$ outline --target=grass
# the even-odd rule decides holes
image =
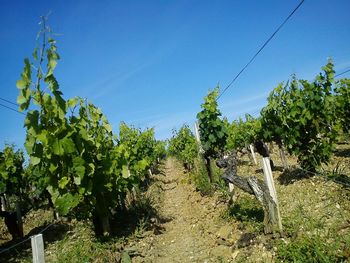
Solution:
[[[305,236],[298,237],[286,243],[281,240],[276,241],[277,251],[277,259],[282,262],[318,262],[330,263],[337,262],[345,262],[349,259],[350,253],[349,246],[350,244],[348,240],[341,238],[337,238],[330,242],[326,239],[319,235],[315,235],[309,236],[305,235]]]
[[[49,246],[45,251],[47,255],[47,260],[50,262],[56,262],[60,263],[69,262],[102,262],[102,258],[106,262],[115,262],[120,256],[120,251],[117,249],[122,247],[123,239],[112,239],[107,242],[102,242],[95,238],[92,228],[88,222],[78,222],[74,227],[74,231],[68,232],[63,239],[59,241],[53,246]]]
[[[214,161],[211,162],[212,174],[213,179],[213,183],[209,182],[208,176],[204,162],[201,158],[199,158],[195,161],[194,168],[190,173],[189,176],[190,176],[190,180],[195,186],[198,192],[199,191],[202,195],[211,196],[212,196],[214,192],[219,190],[223,193],[221,194],[226,194],[226,191],[222,191],[225,187],[225,183],[221,177],[221,176],[223,172],[220,168],[217,167]]]
[[[227,208],[222,216],[226,218],[235,220],[241,223],[248,232],[253,232],[262,233],[263,229],[264,212],[260,204],[254,197],[247,194],[241,194],[241,195],[234,204],[231,205]]]
[[[289,218],[285,218],[284,222],[285,232],[288,238],[281,240],[276,240],[275,245],[277,249],[277,260],[284,262],[347,262],[350,258],[350,236],[347,228],[349,228],[350,224],[345,219],[344,222],[334,220],[333,218],[326,218],[329,212],[325,212],[323,208],[318,212],[318,216],[300,203],[296,208]]]

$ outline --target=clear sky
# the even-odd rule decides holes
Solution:
[[[15,84],[23,67],[23,59],[32,53],[39,28],[39,17],[51,11],[49,22],[52,29],[61,35],[56,37],[59,53],[61,57],[55,73],[65,97],[79,96],[87,98],[102,109],[116,131],[121,120],[139,127],[155,127],[157,139],[165,139],[171,135],[171,129],[186,123],[192,126],[205,94],[218,84],[224,88],[297,4],[299,0],[195,1],[191,0],[161,1],[90,1],[86,0],[64,1],[38,1],[0,0],[0,97],[15,102],[18,92]],[[312,79],[326,62],[328,57],[333,57],[337,73],[350,68],[350,0],[307,0],[263,51],[219,101],[219,106],[223,114],[231,120],[247,112],[255,115],[265,104],[268,93],[280,82],[288,79],[292,73],[300,78]],[[4,143],[14,143],[22,147],[25,137],[23,126],[24,116],[0,106],[0,143],[2,148]],[[4,102],[0,103],[15,107]]]

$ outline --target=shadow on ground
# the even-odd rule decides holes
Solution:
[[[350,177],[348,175],[335,173],[327,176],[327,179],[332,181],[340,185],[345,188],[350,189]]]
[[[346,158],[350,157],[350,149],[346,148],[348,149],[337,149],[334,151],[334,155],[338,157],[341,157]]]
[[[287,185],[295,183],[297,181],[298,181],[312,177],[312,175],[308,173],[305,173],[302,169],[296,168],[292,169],[290,169],[283,171],[277,180],[278,180],[281,185]]]
[[[111,222],[112,230],[111,228],[112,233],[111,237],[128,237],[128,236],[141,234],[145,231],[152,231],[156,234],[160,234],[165,230],[161,225],[172,220],[172,218],[166,218],[161,216],[150,202],[146,198],[139,201],[128,209],[126,210],[117,212]]]

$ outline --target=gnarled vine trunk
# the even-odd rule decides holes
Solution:
[[[104,236],[109,236],[111,232],[109,219],[109,213],[108,208],[106,204],[105,197],[103,193],[98,193],[100,194],[96,194],[96,206],[93,217],[93,222],[95,230],[95,234],[99,236],[103,235]]]
[[[223,179],[232,184],[236,186],[242,190],[250,194],[255,196],[262,206],[264,211],[264,230],[265,234],[271,233],[275,233],[278,231],[277,208],[276,204],[273,200],[269,192],[268,188],[264,182],[253,176],[247,177],[237,176],[237,157],[236,152],[231,152],[226,158],[222,158],[217,161],[217,165],[221,168],[225,168],[225,171],[223,175]]]

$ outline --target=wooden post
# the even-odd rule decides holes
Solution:
[[[256,158],[255,151],[254,153],[254,148],[252,144],[249,145],[249,146],[251,153],[251,154],[253,158],[253,160],[256,166],[258,164]]]
[[[24,234],[23,233],[23,224],[22,220],[21,209],[19,203],[20,202],[16,202],[16,207],[17,223],[20,237],[23,238]]]
[[[234,188],[234,184],[233,184],[229,182],[228,184],[229,188],[229,197],[230,195],[229,203],[234,203],[236,201],[237,197],[235,195]]]
[[[6,196],[6,194],[4,194],[0,197],[1,199],[1,211],[7,211],[11,210],[9,208],[8,202]]]
[[[282,232],[282,225],[279,207],[275,186],[272,174],[272,172],[270,164],[270,160],[268,157],[264,157],[262,160],[264,175],[265,182],[269,190],[271,196],[276,205],[277,213],[277,217],[278,227],[281,234]]]
[[[42,234],[39,234],[31,237],[31,242],[33,258],[33,263],[45,263],[44,254],[44,244]]]
[[[200,143],[199,127],[198,122],[197,121],[196,123],[195,121],[194,125],[195,131],[195,136],[198,143]]]
[[[199,130],[199,126],[198,122],[195,122],[194,125],[195,135],[197,142],[199,146],[199,150],[198,153],[200,154],[204,152],[202,147],[201,144]]]
[[[234,185],[231,183],[229,183],[229,191],[231,194],[234,190]]]
[[[5,212],[3,211],[7,211],[6,210],[5,198],[2,196],[0,196],[1,209],[0,207],[1,211]]]

